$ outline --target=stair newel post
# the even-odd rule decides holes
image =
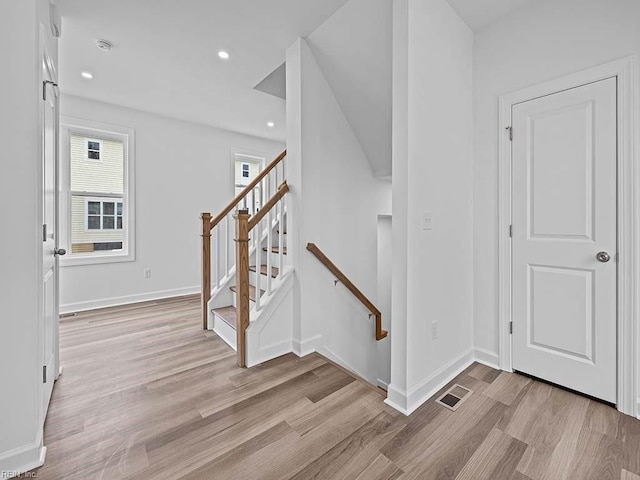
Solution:
[[[207,212],[201,213],[202,231],[201,235],[202,239],[202,267],[201,271],[202,275],[201,283],[202,321],[204,330],[208,329],[208,303],[211,297],[211,213]]]
[[[237,323],[236,327],[237,337],[237,363],[239,367],[246,367],[246,345],[245,334],[250,322],[249,283],[249,211],[246,209],[237,211],[236,218],[236,275],[237,289],[236,293],[237,315]]]

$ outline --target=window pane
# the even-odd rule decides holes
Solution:
[[[100,230],[100,216],[89,216],[88,218],[87,225],[89,230]]]
[[[128,213],[124,202],[126,175],[126,142],[115,133],[108,138],[101,138],[100,133],[69,133],[69,145],[68,156],[61,157],[68,161],[71,204],[68,211],[60,211],[61,215],[70,215],[63,224],[63,228],[70,233],[69,246],[70,253],[85,256],[104,255],[105,251],[126,252],[128,243],[128,229],[124,229],[124,219]]]
[[[100,202],[96,202],[90,201],[88,203],[88,214],[91,215],[100,215]]]

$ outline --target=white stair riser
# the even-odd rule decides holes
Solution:
[[[232,305],[237,308],[237,303],[236,298],[237,300],[237,296],[236,294],[232,292],[233,294],[233,296]],[[255,305],[255,303],[254,301],[250,299],[249,301],[251,310]],[[262,288],[263,290],[265,289],[263,288]]]
[[[261,273],[260,278],[260,287],[262,290],[266,290],[267,280],[268,282],[268,276]],[[250,271],[250,284],[255,286],[256,282],[256,278],[255,273],[257,272]],[[277,265],[273,265],[273,267],[277,267]],[[272,277],[272,281],[274,280]]]
[[[218,315],[214,313],[213,315],[214,321],[213,329],[216,334],[235,350],[237,350],[237,334],[235,329],[234,329]]]
[[[273,267],[279,268],[279,254],[270,253],[271,258],[272,266]],[[283,265],[287,265],[287,255],[283,255]],[[263,263],[266,264],[266,257],[263,258]],[[262,252],[265,254],[266,256],[266,252]]]

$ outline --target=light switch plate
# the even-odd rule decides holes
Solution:
[[[423,230],[432,230],[433,228],[433,220],[432,215],[430,212],[426,212],[423,216]]]

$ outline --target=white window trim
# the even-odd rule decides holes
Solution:
[[[135,261],[136,244],[135,211],[135,129],[106,124],[84,119],[65,116],[60,117],[60,186],[62,194],[60,198],[60,245],[67,249],[68,254],[60,258],[60,267],[64,268],[75,266],[129,262]],[[122,250],[110,252],[83,254],[79,253],[73,254],[71,248],[71,194],[94,194],[98,197],[103,196],[94,192],[71,192],[70,187],[70,134],[80,135],[88,138],[97,137],[104,140],[110,139],[124,143],[124,192],[123,196],[117,195],[126,206],[123,217],[123,231],[127,232]],[[99,230],[90,230],[96,232]]]
[[[101,163],[103,162],[103,140],[85,137],[85,160],[90,162]],[[89,149],[90,151],[89,144],[90,142],[99,144],[99,149],[98,151],[100,159],[93,159],[89,157]]]
[[[124,231],[124,215],[125,211],[124,206],[124,199],[119,196],[97,196],[91,197],[87,196],[83,199],[85,200],[84,221],[84,229],[86,233],[103,232],[109,233],[121,231]],[[107,229],[103,228],[103,219],[105,215],[103,209],[104,202],[109,202],[116,203],[115,208],[114,215],[107,215],[114,217],[114,229]],[[100,216],[101,220],[101,229],[88,229],[88,216]],[[88,211],[88,202],[97,202],[101,204],[101,213],[98,215],[92,214],[90,215]],[[117,215],[117,203],[123,203],[123,215]],[[117,228],[117,217],[123,217],[123,228]],[[74,195],[81,195],[76,192],[70,192]]]
[[[231,158],[232,166],[231,170],[232,180],[231,184],[236,188],[242,188],[247,186],[250,181],[248,178],[246,183],[236,183],[235,172],[237,162],[241,162],[242,164],[257,165],[260,172],[266,165],[267,155],[255,152],[250,153],[244,150],[233,148],[231,151]],[[235,190],[232,190],[231,194],[235,197]]]

